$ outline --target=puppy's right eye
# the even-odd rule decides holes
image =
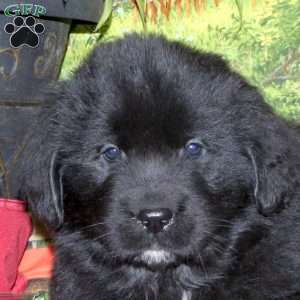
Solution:
[[[121,151],[118,147],[114,146],[109,146],[105,148],[102,153],[105,159],[109,161],[113,161],[121,157]]]
[[[189,156],[196,157],[202,154],[203,150],[203,147],[201,143],[196,140],[193,140],[189,142],[185,145],[185,151]]]

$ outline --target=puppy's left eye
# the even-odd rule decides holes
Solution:
[[[201,154],[202,152],[202,148],[203,148],[201,144],[197,142],[192,141],[192,142],[187,143],[185,147],[185,149],[186,153],[192,156],[197,156]]]
[[[109,146],[105,149],[104,149],[102,153],[105,159],[109,161],[113,161],[121,157],[121,151],[118,147],[114,146]]]

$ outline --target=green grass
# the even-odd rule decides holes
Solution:
[[[289,40],[284,40],[285,34],[277,27],[262,24],[265,17],[272,17],[272,5],[283,0],[264,0],[258,1],[258,6],[254,10],[250,5],[250,0],[243,0],[243,26],[240,32],[240,16],[236,6],[232,0],[223,0],[218,8],[210,4],[200,16],[193,9],[190,16],[183,15],[178,16],[173,9],[169,21],[159,15],[157,24],[148,23],[147,32],[162,34],[173,40],[177,40],[197,49],[219,53],[230,62],[231,66],[246,77],[251,82],[260,88],[268,102],[273,106],[275,111],[288,119],[300,120],[300,86],[297,80],[287,80],[279,84],[270,83],[267,85],[263,83],[265,77],[269,76],[277,64],[282,54],[275,52],[280,48],[276,46],[280,41],[283,53],[289,44]],[[68,48],[61,73],[61,79],[69,78],[72,73],[95,46],[98,35],[91,33],[93,28],[89,28],[90,32],[84,32],[81,27],[71,34]],[[122,36],[129,32],[143,32],[142,23],[128,6],[128,2],[117,7],[113,13],[111,25],[99,42],[103,43]],[[300,69],[300,62],[292,68]],[[298,0],[290,0],[290,7],[293,3]]]
[[[234,50],[220,47],[219,41],[210,36],[210,29],[219,26],[232,26],[233,21],[232,14],[238,18],[238,12],[236,7],[232,1],[223,1],[218,9],[210,5],[200,16],[193,9],[190,16],[183,15],[179,16],[172,10],[169,21],[159,15],[158,24],[148,23],[147,32],[162,34],[173,40],[178,40],[198,49],[216,52],[222,54]],[[92,38],[96,39],[98,34],[92,34],[92,27],[85,27],[91,32],[82,33],[82,28],[76,30],[71,34],[68,48],[64,62],[61,74],[62,79],[68,78],[72,72],[88,54],[96,43],[89,44],[88,40]],[[142,22],[134,14],[132,10],[125,10],[120,6],[114,11],[110,28],[99,43],[124,36],[124,34],[132,32],[143,32]],[[250,9],[249,4],[245,6],[245,18],[254,19],[257,17],[257,11]]]

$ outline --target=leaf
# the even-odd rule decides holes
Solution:
[[[261,26],[263,26],[267,25],[267,23],[274,20],[273,16],[269,16],[265,18],[264,18],[259,22]]]
[[[104,6],[102,14],[98,23],[94,31],[94,32],[98,32],[109,19],[112,13],[113,7],[113,0],[105,0],[104,2]]]
[[[147,30],[146,21],[146,17],[145,13],[146,9],[147,0],[135,0],[136,5],[139,13],[139,15],[141,19],[143,27],[145,31]]]
[[[237,33],[242,29],[243,23],[243,7],[242,2],[243,4],[242,0],[235,0],[235,5],[236,5],[238,10],[239,16],[240,25],[238,30]]]

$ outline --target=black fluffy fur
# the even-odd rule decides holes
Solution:
[[[300,156],[299,134],[273,113],[257,90],[231,69],[219,56],[199,52],[175,42],[170,42],[161,37],[141,37],[130,35],[123,39],[97,47],[71,79],[51,89],[45,95],[48,103],[43,107],[38,125],[24,154],[23,165],[19,166],[21,187],[18,196],[28,200],[33,213],[47,224],[52,233],[57,252],[51,292],[52,300],[183,300],[300,299],[300,206],[299,202]],[[165,230],[155,235],[150,234],[134,218],[140,210],[158,207],[170,208],[174,215],[174,222]],[[149,263],[141,258],[142,252],[154,246],[171,254],[171,258],[157,263]],[[112,162],[106,161],[101,151],[104,144],[116,144],[122,151],[122,157]],[[201,154],[196,157],[189,156],[184,149],[187,142],[195,137],[202,146]]]

